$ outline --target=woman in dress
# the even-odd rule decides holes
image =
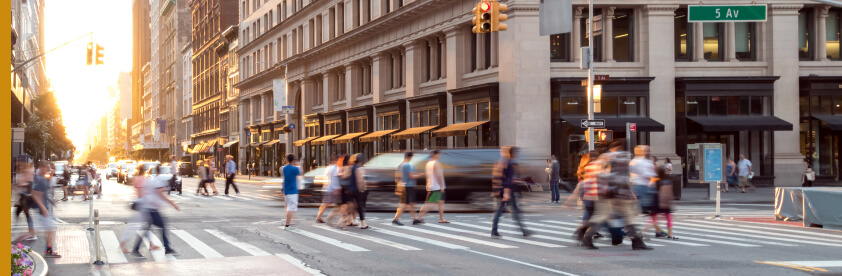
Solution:
[[[736,169],[737,168],[736,164],[733,160],[733,158],[728,158],[728,163],[726,166],[726,177],[725,192],[729,192],[729,186],[733,185],[733,186],[737,187],[738,185],[738,175]]]

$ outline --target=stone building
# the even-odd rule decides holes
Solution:
[[[297,0],[289,1],[240,1],[240,76],[241,104],[246,125],[273,123],[272,128],[250,133],[251,145],[282,138],[278,126],[296,124],[283,150],[301,155],[306,165],[325,165],[330,155],[360,152],[371,156],[383,152],[451,147],[480,147],[514,145],[560,157],[563,177],[573,178],[585,144],[584,130],[577,126],[586,115],[586,91],[581,85],[588,72],[579,69],[579,48],[587,45],[587,0],[574,0],[573,33],[550,36],[539,36],[538,0],[508,0],[508,31],[488,34],[471,33],[472,9],[478,1],[458,0]],[[768,21],[733,23],[687,23],[687,7],[699,1],[600,1],[594,10],[604,31],[594,39],[596,73],[611,77],[602,83],[601,117],[617,138],[635,137],[639,144],[651,144],[653,156],[670,158],[691,183],[697,175],[694,159],[688,152],[697,143],[723,143],[728,158],[745,154],[754,164],[755,184],[799,185],[803,158],[810,157],[822,181],[838,181],[840,167],[836,129],[842,129],[841,113],[834,108],[842,90],[842,66],[839,49],[840,10],[811,1],[793,0],[768,1]],[[286,105],[295,106],[294,114],[282,115],[272,110],[272,84],[274,79],[285,79]],[[625,122],[637,123],[637,133],[625,134]],[[725,0],[708,0],[705,5],[734,4]]]

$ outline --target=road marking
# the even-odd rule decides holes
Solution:
[[[171,230],[171,232],[187,243],[190,246],[206,258],[223,258],[224,256],[216,251],[212,248],[206,244],[190,234],[183,230]]]
[[[692,237],[688,237],[685,235],[691,235],[695,236],[700,234],[696,234],[686,233],[682,232],[682,236],[681,239],[684,240],[690,240],[701,241],[705,242],[722,244],[738,246],[743,247],[762,247],[759,245],[748,244],[742,243],[731,242],[725,241],[721,241],[710,239]],[[718,238],[720,238],[715,236],[709,235],[702,235],[705,236]],[[671,242],[671,239],[666,241]],[[738,239],[736,240],[740,240],[742,239]]]
[[[690,235],[701,236],[719,239],[736,240],[738,241],[749,242],[764,244],[791,247],[795,247],[799,245],[796,245],[787,243],[783,243],[743,238],[732,237],[719,235],[714,235],[704,234],[693,232],[696,231],[707,232],[720,234],[722,231],[703,229],[696,229],[688,227],[676,226],[672,228],[680,229],[689,230],[681,232]]]
[[[261,195],[257,194],[249,194],[246,196],[254,197],[262,199],[271,201],[275,200],[275,198],[270,196]]]
[[[261,187],[263,188],[267,188],[278,189],[282,189],[283,187],[283,185],[265,185]]]
[[[399,237],[403,238],[417,241],[434,245],[450,249],[461,249],[466,250],[470,248],[466,247],[436,240],[434,240],[398,232],[377,228],[372,228],[373,231],[385,234]]]
[[[128,262],[125,256],[120,247],[118,238],[117,238],[115,233],[111,230],[104,230],[100,232],[100,239],[105,252],[108,263],[114,264],[115,263],[126,263]]]
[[[218,220],[206,221],[202,221],[203,223],[207,223],[222,222],[227,222],[231,220],[228,219],[224,219],[226,220]]]
[[[777,263],[795,265],[805,267],[811,267],[815,268],[826,267],[842,267],[842,260],[838,260],[834,261],[788,261],[784,262],[774,261],[765,261],[768,263]]]
[[[714,222],[710,221],[694,220],[687,220],[690,221],[706,224],[726,226],[734,226],[742,228],[762,229],[799,234],[829,237],[838,239],[842,238],[842,235],[837,235],[822,233],[817,233],[809,231],[805,231],[788,229],[784,229],[765,227],[758,226],[744,225],[737,223]]]
[[[208,200],[209,199],[205,196],[201,195],[196,196],[198,195],[189,194],[189,196],[195,198],[204,200]]]
[[[155,244],[162,248],[158,250],[149,250],[150,255],[152,256],[153,260],[157,262],[170,261],[177,260],[173,255],[165,255],[163,245],[159,239],[150,230],[148,234],[149,235],[148,240],[144,234],[145,230],[138,230],[137,234],[141,236],[144,244]],[[149,249],[148,245],[146,249]]]
[[[240,195],[231,195],[230,197],[238,199],[241,199],[249,201],[253,200],[254,199],[238,196]]]
[[[481,240],[470,238],[444,233],[423,229],[409,227],[405,227],[404,229],[412,231],[424,233],[462,241],[484,245],[499,248],[517,248],[517,246],[514,246]],[[382,224],[389,226],[389,223]]]
[[[357,252],[370,251],[370,250],[351,244],[347,243],[331,238],[320,235],[306,231],[298,229],[288,230],[289,231],[295,233],[317,240],[354,252]]]
[[[524,238],[518,238],[508,237],[502,236],[501,240],[524,243],[529,244],[536,245],[544,247],[555,248],[566,247],[560,245],[541,242],[529,240]],[[466,233],[476,235],[489,237],[491,233],[486,233],[480,232],[463,230],[458,228],[451,227],[439,225],[428,224],[427,227],[432,227],[445,230],[452,231],[460,233]]]
[[[755,263],[767,264],[772,265],[784,267],[792,268],[809,272],[812,272],[817,270],[819,271],[826,272],[828,271],[820,268],[802,266],[776,262],[767,262],[755,261]]]
[[[532,234],[531,237],[532,238],[542,239],[563,242],[574,242],[574,241],[567,239],[548,236],[544,235],[536,234]],[[478,229],[487,230],[491,228],[481,226],[473,225],[465,223],[457,222],[451,222],[451,224]],[[509,230],[499,229],[498,228],[498,232],[508,234],[520,235],[523,233]],[[565,247],[564,245],[560,247]]]
[[[394,242],[387,240],[360,234],[356,233],[351,234],[350,232],[338,230],[327,226],[315,226],[325,230],[344,235],[362,239],[385,245],[399,249],[408,251],[411,250],[421,250],[421,249],[414,247]]]
[[[232,199],[224,196],[218,195],[217,196],[213,196],[212,198],[224,200],[228,200],[229,201],[234,200]]]
[[[548,233],[552,234],[563,235],[563,234],[556,231],[540,228],[532,227],[528,229],[531,231]],[[519,228],[518,226],[501,222],[497,226],[503,226],[513,228]],[[595,238],[594,242],[596,243],[607,244],[609,240],[605,239],[596,240]],[[648,246],[657,247],[665,246],[664,245],[658,244],[654,244],[649,242],[645,242]],[[562,227],[557,227],[557,228],[570,231],[574,231],[577,229],[572,228]],[[576,244],[580,243],[579,241],[575,240],[568,239],[569,242]],[[492,224],[492,222],[484,222],[488,224]],[[547,226],[550,227],[555,227],[557,226]]]
[[[308,273],[309,273],[315,276],[322,276],[325,275],[318,270],[305,265],[306,264],[299,260],[287,254],[277,254],[275,255],[283,259],[301,269]]]
[[[554,231],[538,228],[531,228],[528,230],[535,232],[539,232],[553,234],[562,235],[556,231]],[[498,222],[498,227],[502,226],[503,227],[514,228],[519,229],[520,227],[513,224],[503,223],[505,222]],[[574,244],[578,244],[580,242],[579,241],[571,239],[561,238],[556,239],[559,241],[569,242]],[[491,225],[494,222],[487,221],[486,221],[480,223],[483,223]],[[498,231],[502,231],[500,230],[498,229]],[[516,233],[518,232],[513,232]]]
[[[532,267],[535,268],[559,274],[571,276],[576,276],[576,274],[573,274],[553,269],[532,264],[516,260],[503,257],[490,254],[472,250],[466,250],[464,251],[478,254],[511,262]]]
[[[181,195],[171,195],[169,196],[173,197],[183,200],[193,200],[189,198]]]
[[[751,230],[730,228],[726,227],[720,227],[698,224],[682,222],[676,222],[676,224],[691,226],[725,230],[721,233],[734,235],[749,236],[749,234],[745,234],[741,232],[760,234],[761,236],[756,237],[763,239],[779,240],[791,242],[795,242],[829,246],[842,247],[842,244],[824,242],[810,241],[803,240],[803,239],[822,240],[822,241],[839,242],[836,241],[820,238],[799,236],[798,239],[793,239],[791,234],[784,234]],[[789,239],[782,238],[768,237],[770,236],[779,236],[786,237]]]
[[[256,247],[250,244],[240,241],[237,239],[224,233],[224,232],[214,229],[205,229],[205,231],[215,236],[220,239],[229,243],[245,251],[253,256],[267,256],[271,255],[271,254]]]
[[[678,244],[690,246],[702,247],[703,246],[708,246],[710,245],[695,243],[678,241],[674,240],[658,240],[658,242],[662,242]],[[523,222],[524,224],[534,226],[552,227],[556,227],[574,231],[576,231],[576,229],[570,229],[572,228],[553,226],[539,223],[529,222]]]

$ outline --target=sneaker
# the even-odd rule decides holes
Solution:
[[[28,238],[24,239],[27,241],[33,241],[37,240],[37,236],[33,236]]]
[[[43,256],[45,258],[61,258],[62,256],[54,252],[48,252],[46,250]]]
[[[292,230],[296,230],[295,229],[294,227],[290,225],[291,226],[286,226],[285,225],[284,230],[288,231]]]
[[[393,220],[392,223],[393,225],[400,226],[404,226],[404,224],[397,220]]]
[[[315,222],[318,223],[326,223],[324,220],[320,219],[316,219]]]
[[[497,234],[491,234],[491,238],[494,239],[501,239],[502,237],[501,235]]]
[[[412,224],[414,225],[423,224],[423,221],[416,219],[414,219]]]
[[[175,250],[171,249],[165,249],[165,254],[169,255],[178,256],[179,254]]]
[[[655,237],[657,238],[661,238],[668,237],[668,233],[664,232],[659,232],[661,233],[656,233]]]
[[[131,258],[135,258],[139,259],[146,258],[143,255],[138,252],[132,252],[130,255]]]
[[[532,236],[532,232],[530,231],[524,230],[523,235],[524,237],[528,237]]]
[[[675,240],[677,240],[680,239],[674,236],[667,236],[668,239]]]

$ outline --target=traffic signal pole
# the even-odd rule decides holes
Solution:
[[[588,30],[589,34],[588,38],[589,52],[588,57],[589,61],[588,72],[588,84],[587,88],[588,102],[588,120],[594,120],[594,106],[593,83],[595,66],[594,65],[594,50],[593,39],[594,35],[593,4],[593,0],[588,0],[589,22]],[[594,128],[590,125],[588,128],[588,145],[589,151],[594,151],[595,147],[594,142],[595,139],[594,134]]]
[[[21,63],[16,65],[12,70],[11,72],[14,72],[20,68],[33,61],[47,54],[71,43],[75,41],[91,35],[94,33],[92,32],[91,32],[84,35],[69,41],[58,46],[48,51],[42,53]]]

